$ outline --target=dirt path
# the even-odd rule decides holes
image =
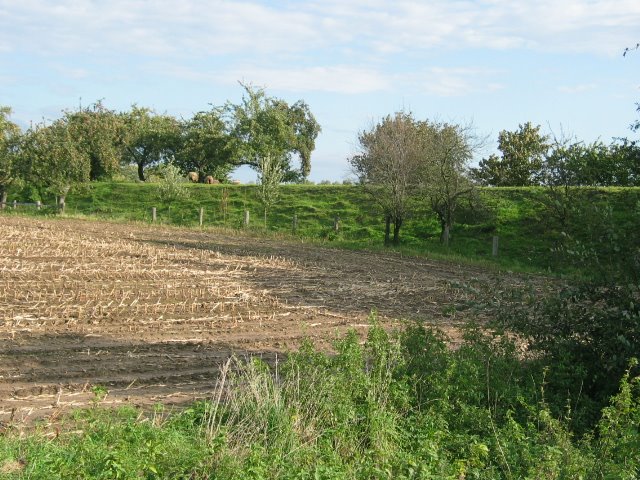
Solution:
[[[308,336],[323,348],[329,348],[331,339],[350,328],[366,332],[369,312],[376,307],[383,324],[393,326],[399,318],[429,321],[453,332],[464,316],[453,308],[467,300],[474,284],[493,281],[490,274],[474,268],[398,256],[338,250],[297,243],[213,232],[76,220],[40,220],[0,216],[0,422],[21,422],[47,416],[52,419],[74,407],[88,406],[95,397],[91,389],[100,385],[109,391],[103,404],[178,404],[211,394],[219,365],[230,355],[261,355],[270,362]]]

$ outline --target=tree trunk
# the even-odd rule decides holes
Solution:
[[[138,176],[140,181],[146,181],[146,179],[144,175],[144,164],[143,162],[139,162],[137,163],[138,169]]]
[[[59,199],[58,200],[58,206],[60,210],[60,212],[64,212],[65,209],[65,205],[66,195],[60,195]]]
[[[397,216],[394,220],[393,242],[393,245],[397,246],[400,243],[399,238],[399,233],[403,222],[402,218],[398,217]]]
[[[448,246],[450,239],[450,235],[451,225],[445,221],[441,221],[441,234],[440,239],[442,244],[446,246]]]
[[[385,218],[385,228],[384,245],[387,246],[390,244],[390,231],[391,217],[392,216],[388,215]]]
[[[7,200],[7,190],[3,188],[1,188],[0,191],[0,209],[5,209],[6,204]]]

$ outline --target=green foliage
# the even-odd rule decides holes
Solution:
[[[10,121],[11,109],[8,107],[0,106],[0,203],[6,201],[6,197],[9,186],[18,179],[20,175],[18,161],[18,154],[20,146],[21,133],[18,125]]]
[[[46,191],[60,198],[60,203],[63,204],[66,196],[73,188],[77,189],[90,181],[91,165],[90,157],[82,149],[75,136],[74,127],[68,118],[64,117],[54,121],[51,125],[39,124],[32,127],[26,132],[21,151],[21,164],[24,169],[26,181],[42,192]]]
[[[499,133],[498,142],[498,147],[501,152],[501,156],[493,155],[486,159],[481,160],[478,168],[472,170],[473,177],[481,184],[492,186],[529,186],[537,184],[537,177],[544,162],[545,157],[550,147],[547,136],[540,134],[541,126],[533,126],[529,121],[514,131],[503,130]]]
[[[636,141],[631,141],[626,139],[622,139],[618,143],[610,144],[608,156],[606,157],[607,163],[601,166],[597,172],[599,177],[591,181],[591,184],[618,186],[640,186],[640,144]]]
[[[89,175],[91,180],[109,179],[118,171],[122,155],[124,128],[121,117],[114,111],[108,109],[99,101],[92,105],[73,111],[68,110],[63,112],[63,120],[68,127],[73,145],[86,159],[90,165],[90,171]]]
[[[638,362],[635,357],[630,363],[630,367],[621,379],[619,392],[611,398],[609,406],[605,407],[602,412],[602,417],[598,425],[598,432],[599,436],[597,444],[598,456],[603,459],[597,470],[597,478],[610,478],[631,479],[636,478],[640,470],[640,377],[631,378],[631,368],[637,367]]]
[[[359,133],[358,141],[361,152],[349,159],[352,169],[359,179],[359,184],[380,209],[386,220],[384,244],[390,244],[390,223],[394,224],[393,245],[399,245],[399,233],[403,223],[411,213],[420,181],[421,164],[423,159],[422,140],[420,125],[411,115],[403,112],[398,112],[393,116],[387,116],[370,130]]]
[[[264,210],[264,221],[265,229],[267,226],[267,219],[268,213],[274,206],[278,199],[280,191],[280,185],[284,178],[285,173],[280,158],[268,154],[260,159],[260,165],[258,179],[259,190],[258,195],[263,206]]]
[[[399,112],[392,116],[388,116],[370,130],[361,132],[358,139],[361,152],[349,160],[354,172],[358,176],[360,185],[380,208],[385,218],[385,245],[390,244],[390,223],[394,224],[393,245],[399,245],[399,230],[420,201],[426,201],[440,222],[442,234],[453,225],[456,211],[463,198],[471,194],[473,186],[464,175],[466,167],[472,156],[474,148],[473,139],[469,128],[458,125],[415,120],[411,114]]]
[[[187,478],[198,463],[204,461],[208,450],[203,441],[198,439],[195,429],[184,425],[179,418],[170,419],[163,423],[153,422],[146,418],[141,422],[140,413],[132,408],[124,408],[117,410],[105,410],[98,408],[78,413],[67,421],[69,427],[63,425],[59,436],[52,441],[38,441],[38,432],[27,442],[18,442],[8,449],[9,458],[25,456],[26,463],[23,468],[8,476],[8,478],[50,479],[55,478],[112,479],[147,478]],[[0,444],[6,444],[9,439],[0,439]]]
[[[160,201],[166,204],[170,204],[178,200],[188,199],[189,193],[185,185],[186,182],[179,168],[171,164],[167,164],[158,169],[158,174],[161,178],[157,186],[157,194]]]
[[[334,355],[319,352],[307,341],[283,363],[270,365],[258,359],[230,360],[223,368],[211,401],[197,403],[172,416],[165,416],[160,408],[147,416],[130,407],[113,410],[98,408],[80,411],[64,422],[54,439],[46,435],[46,427],[23,438],[10,434],[0,435],[0,470],[8,479],[31,478],[243,478],[458,478],[497,479],[534,478],[636,478],[640,470],[638,422],[640,418],[640,385],[628,369],[592,431],[580,437],[572,428],[571,418],[556,413],[571,397],[556,401],[546,395],[549,384],[555,382],[556,367],[553,363],[541,367],[538,360],[522,360],[514,343],[504,336],[491,335],[471,326],[458,350],[449,350],[441,333],[419,325],[410,325],[398,334],[390,334],[375,324],[375,316],[364,344],[354,331],[336,341]]]
[[[510,292],[511,298],[503,297],[497,320],[501,326],[519,334],[527,341],[529,350],[548,364],[554,365],[558,372],[556,376],[547,380],[547,393],[558,400],[569,393],[579,399],[579,405],[574,406],[573,416],[576,425],[582,429],[591,427],[601,410],[618,387],[618,380],[623,374],[631,358],[640,352],[640,292],[637,285],[607,285],[587,283],[575,286],[566,286],[541,298],[539,292]]]
[[[616,200],[602,201],[603,194],[593,193],[589,195],[575,194],[576,200],[571,206],[572,221],[564,231],[560,248],[566,261],[589,271],[589,278],[604,284],[619,282],[625,283],[632,282],[637,283],[640,279],[640,242],[637,237],[629,234],[631,228],[640,222],[640,203],[627,191]],[[623,205],[627,211],[625,216],[620,215],[620,209]]]
[[[305,103],[300,101],[290,107],[284,100],[268,97],[263,89],[257,89],[244,84],[245,94],[240,104],[228,103],[225,108],[229,123],[228,127],[235,142],[235,160],[237,164],[249,165],[260,172],[261,165],[266,157],[278,159],[284,172],[284,181],[303,181],[310,172],[310,155],[315,146],[315,140],[321,129]],[[295,152],[300,156],[301,164],[300,169],[294,169],[291,164],[292,156]]]
[[[147,166],[155,166],[167,161],[177,154],[180,146],[180,125],[176,119],[168,115],[159,115],[149,108],[132,105],[131,110],[120,115],[123,126],[123,137],[124,147],[122,157],[122,163],[126,165],[134,163],[137,167],[137,174],[140,181],[146,181],[144,170]]]
[[[557,186],[640,186],[640,147],[634,142],[626,139],[622,139],[608,145],[598,142],[587,144],[580,142],[557,141],[544,163],[541,174],[541,180],[544,185]]]
[[[493,186],[529,186],[541,184],[551,188],[586,186],[640,186],[640,173],[639,168],[640,148],[635,141],[619,139],[608,145],[599,141],[589,144],[564,138],[551,140],[548,135],[541,135],[539,126],[533,127],[531,123],[526,123],[513,132],[503,131],[499,134],[498,147],[501,151],[501,156],[493,154],[480,162],[479,167],[472,169],[472,176],[479,184]]]
[[[259,181],[259,197],[263,207],[264,223],[266,229],[268,212],[272,209],[279,196],[280,183],[284,181],[299,181],[305,178],[310,170],[310,156],[315,144],[315,139],[321,130],[305,103],[299,102],[290,107],[283,100],[267,97],[264,90],[243,85],[245,92],[241,105],[227,104],[226,110],[230,123],[231,136],[234,141],[236,163],[250,165],[258,171]],[[296,172],[291,166],[291,155],[295,152],[299,153],[301,160],[300,170]]]
[[[200,181],[204,182],[205,178],[210,175],[220,181],[226,180],[233,167],[234,146],[232,137],[226,132],[226,127],[218,108],[207,112],[198,112],[190,119],[183,122],[182,129],[181,146],[175,158],[175,164],[181,169],[183,173],[192,172],[198,173]]]
[[[470,127],[445,123],[430,123],[426,122],[422,125],[426,141],[425,150],[426,160],[421,173],[421,186],[422,194],[440,223],[442,239],[448,244],[448,239],[444,238],[445,230],[452,228],[459,205],[466,199],[474,198],[474,187],[465,175],[465,171],[476,147],[474,137]]]

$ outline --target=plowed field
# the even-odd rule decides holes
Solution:
[[[21,422],[44,417],[54,418],[72,408],[89,405],[95,396],[91,389],[98,385],[109,391],[103,404],[178,404],[211,394],[219,365],[230,355],[259,355],[271,362],[309,336],[321,347],[329,349],[333,338],[351,327],[366,333],[369,312],[376,307],[383,325],[393,326],[400,319],[421,319],[455,331],[456,324],[464,320],[462,313],[451,314],[469,295],[466,285],[490,280],[490,275],[477,268],[395,255],[345,251],[274,239],[254,238],[241,234],[76,220],[45,220],[0,215],[0,422]]]

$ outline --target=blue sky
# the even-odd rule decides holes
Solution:
[[[417,118],[473,123],[479,136],[488,136],[487,145],[476,160],[495,151],[498,131],[515,129],[528,120],[558,134],[563,131],[585,141],[632,135],[627,126],[638,117],[634,104],[640,100],[640,50],[622,58],[624,48],[640,42],[640,0],[595,1],[591,0],[382,1],[370,0],[230,1],[167,0],[163,1],[88,1],[0,0],[0,104],[13,107],[13,119],[25,126],[34,121],[59,117],[61,110],[103,99],[108,108],[124,110],[134,103],[182,117],[228,101],[239,102],[242,92],[238,80],[267,88],[267,93],[290,102],[304,98],[323,128],[312,158],[311,180],[341,180],[349,175],[347,160],[356,150],[357,133],[386,115],[402,109],[413,112]],[[244,180],[254,179],[254,174],[244,169],[235,175]]]

